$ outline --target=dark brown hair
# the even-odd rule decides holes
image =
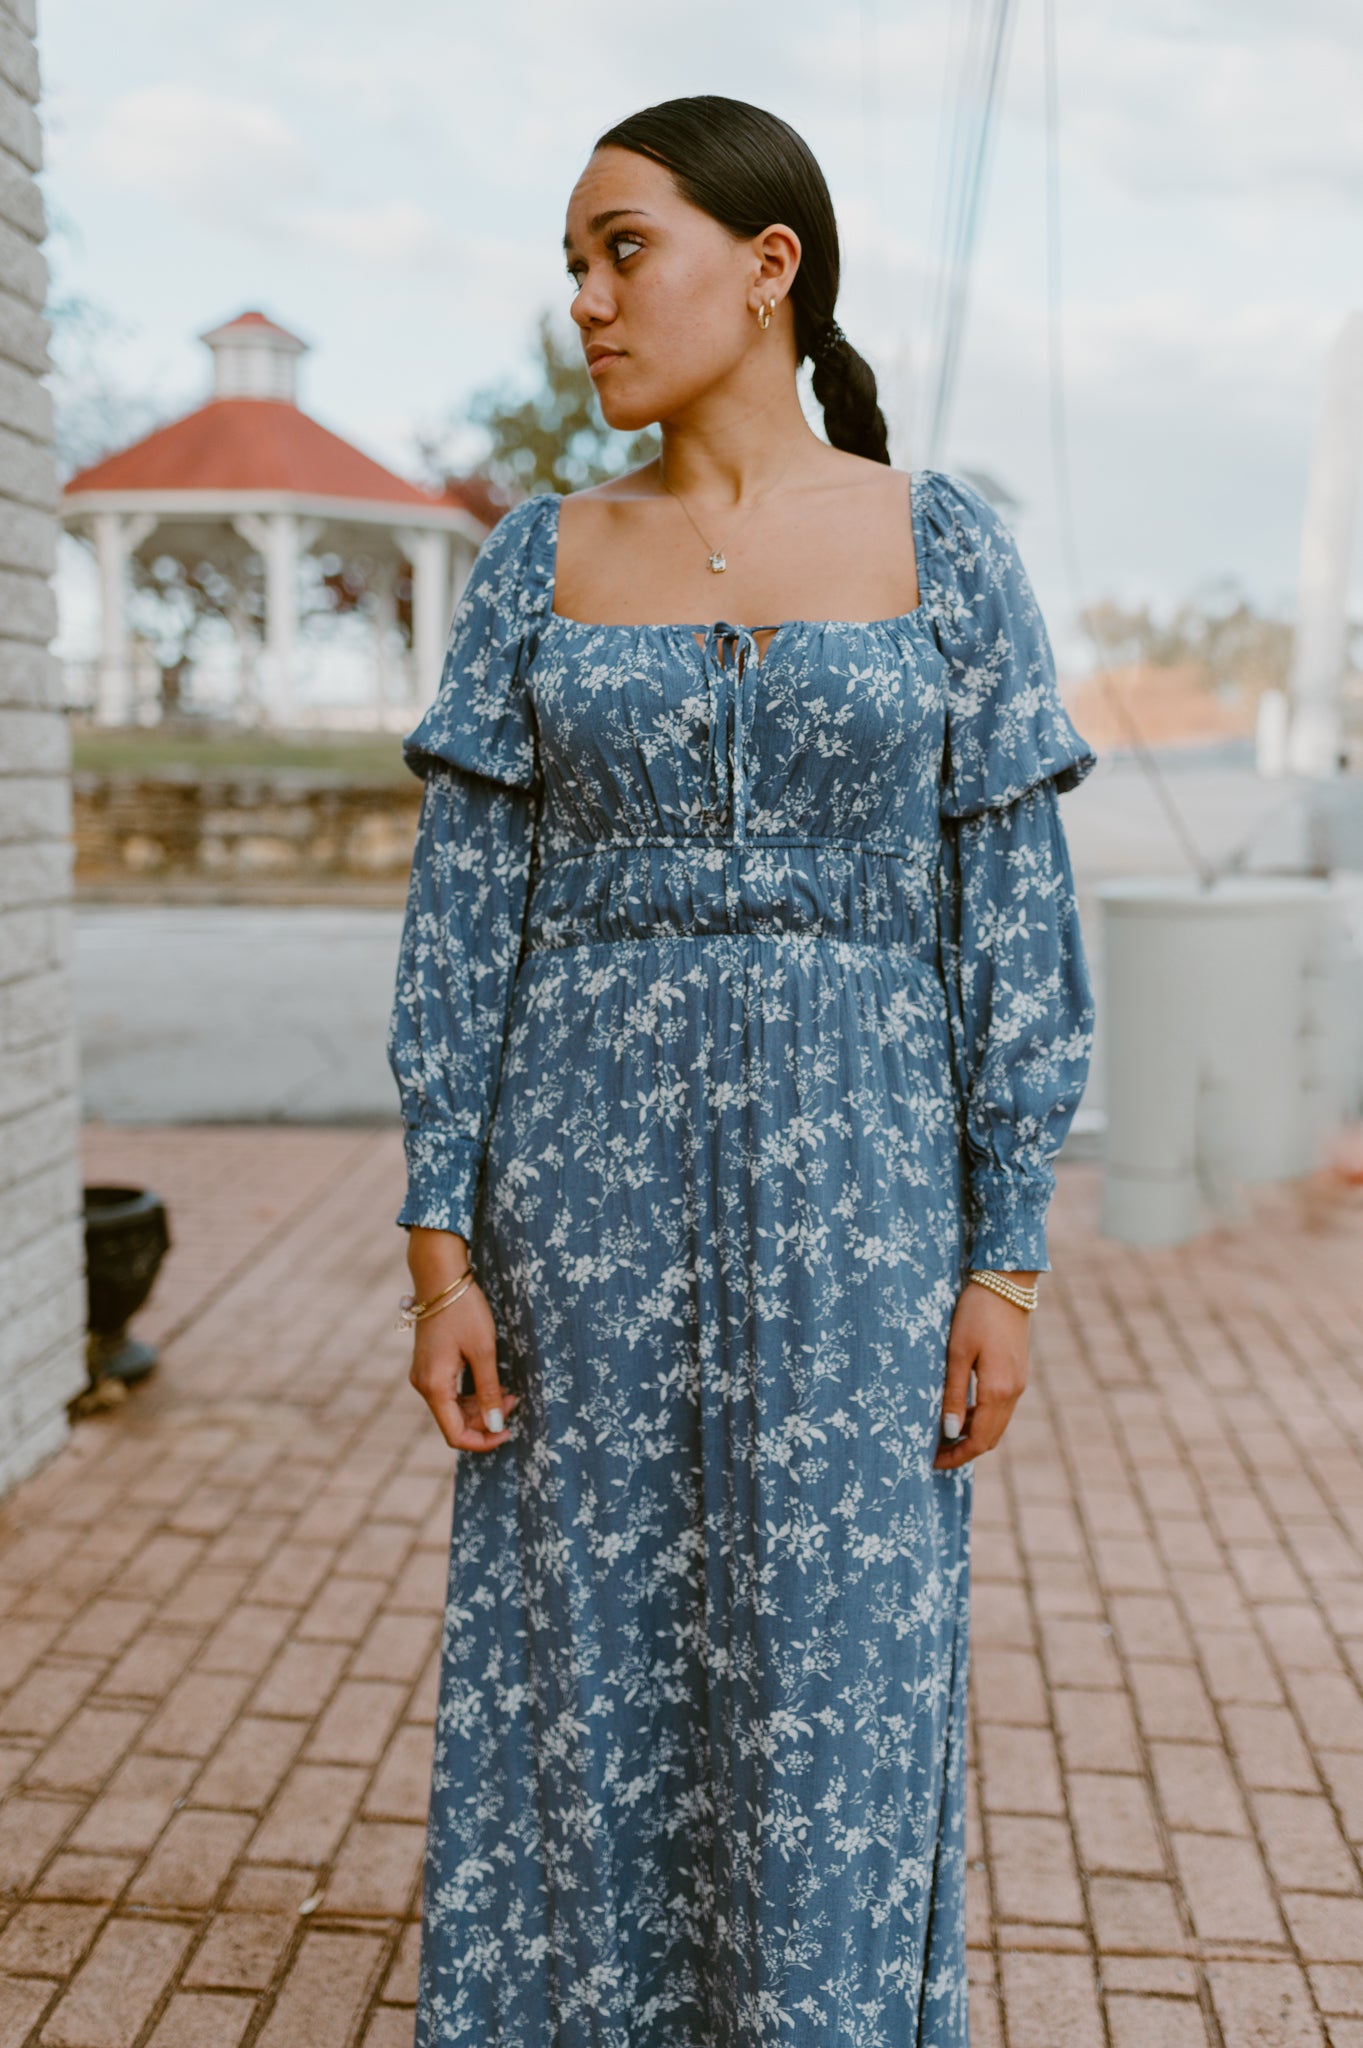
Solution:
[[[834,447],[889,464],[888,438],[872,369],[844,336],[833,315],[841,277],[839,239],[831,197],[817,161],[800,135],[787,122],[757,106],[720,96],[699,95],[670,100],[640,111],[613,125],[597,138],[596,147],[614,146],[638,153],[667,169],[682,195],[740,239],[753,239],[777,221],[790,226],[800,238],[802,254],[791,291],[798,361],[813,359],[813,392],[822,407],[828,439]]]

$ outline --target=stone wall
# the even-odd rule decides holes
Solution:
[[[399,902],[406,893],[422,786],[410,773],[398,781],[359,782],[335,771],[237,771],[205,777],[188,770],[143,775],[78,772],[74,779],[75,880],[81,897],[234,900],[302,900],[313,897]]]
[[[31,0],[0,0],[0,1491],[58,1449],[67,1432],[67,1401],[85,1384],[85,1304],[77,1050],[71,970],[72,940],[69,743],[59,667],[48,648],[56,623],[51,577],[56,553],[58,484],[52,449],[52,403],[41,378],[49,366],[43,202],[34,176],[42,161],[35,11]]]

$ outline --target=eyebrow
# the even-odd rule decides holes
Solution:
[[[606,225],[613,220],[626,215],[634,215],[645,218],[652,218],[645,209],[634,207],[620,207],[599,212],[588,221],[587,226],[589,235],[595,235]],[[567,253],[573,246],[570,235],[566,231],[563,240],[563,250]]]

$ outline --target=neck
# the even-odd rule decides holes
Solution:
[[[779,480],[794,480],[806,463],[817,460],[825,445],[805,420],[793,378],[783,388],[754,400],[708,393],[705,400],[660,424],[662,443],[658,484],[693,501],[727,510],[761,495]]]

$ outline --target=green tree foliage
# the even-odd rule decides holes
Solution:
[[[1089,607],[1081,622],[1104,650],[1106,660],[1161,668],[1190,667],[1203,686],[1222,695],[1256,696],[1267,687],[1286,687],[1293,640],[1292,622],[1257,612],[1232,579],[1224,579],[1182,601],[1167,618],[1157,618],[1146,603],[1127,609],[1109,598]]]
[[[646,462],[658,451],[658,436],[651,430],[625,435],[609,428],[603,419],[577,337],[564,337],[547,310],[539,316],[536,376],[528,393],[505,384],[485,388],[472,396],[466,418],[486,434],[490,448],[479,468],[495,483],[520,495],[552,490],[561,494],[587,487]]]

